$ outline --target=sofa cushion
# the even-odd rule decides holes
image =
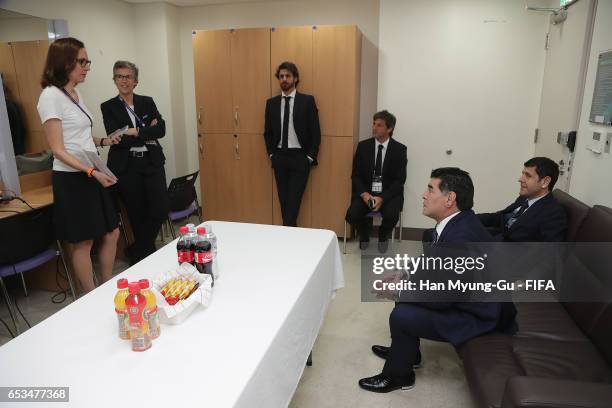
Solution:
[[[478,406],[483,407],[500,407],[505,386],[507,379],[514,376],[521,376],[525,374],[515,357],[512,350],[512,337],[500,334],[493,334],[471,339],[458,350],[462,358],[467,379]]]
[[[568,241],[574,241],[578,229],[589,211],[589,207],[585,204],[559,189],[554,189],[553,195],[565,211],[567,218],[568,230],[567,228],[566,239]]]
[[[605,357],[609,365],[612,365],[612,305],[608,305],[606,309],[602,312],[596,320],[588,336],[592,339],[593,343],[597,348]]]
[[[565,379],[571,380],[604,383],[612,383],[612,369],[592,343],[588,342],[575,342],[557,341],[545,339],[514,337],[513,342],[513,352],[522,370],[530,377]]]
[[[571,284],[582,293],[587,293],[600,299],[607,295],[612,300],[612,249],[612,209],[597,205],[590,209],[576,235],[576,242],[582,243],[575,248],[567,263],[574,262],[576,268],[581,270],[579,275],[572,275]],[[612,363],[612,305],[609,300],[605,302],[565,302],[564,306],[572,318],[581,329],[593,342],[609,363]]]
[[[589,341],[589,340],[571,318],[564,307],[558,303],[516,303],[519,332],[515,335],[522,337],[531,337],[542,338],[561,341]]]

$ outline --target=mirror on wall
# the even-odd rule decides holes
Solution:
[[[0,70],[8,120],[17,172],[19,176],[51,169],[53,158],[45,137],[36,107],[41,90],[40,80],[50,41],[67,35],[67,26],[64,20],[51,20],[0,9]]]

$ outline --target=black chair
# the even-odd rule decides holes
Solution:
[[[167,218],[167,224],[170,230],[171,235],[176,239],[176,234],[173,225],[173,221],[185,218],[197,212],[200,222],[202,222],[202,215],[195,188],[195,183],[198,177],[199,171],[180,177],[173,179],[170,183],[168,190],[170,205],[170,211]],[[162,229],[162,240],[163,238],[163,227]]]
[[[6,299],[7,305],[17,333],[20,333],[14,306],[4,283],[3,278],[31,270],[43,264],[56,257],[60,258],[65,271],[73,298],[76,300],[75,290],[71,275],[66,265],[60,243],[55,238],[52,218],[53,206],[46,206],[4,218],[0,222],[0,236],[5,237],[0,248],[0,287]]]

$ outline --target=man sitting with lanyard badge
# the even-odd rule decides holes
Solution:
[[[132,265],[155,251],[155,241],[161,225],[168,215],[169,207],[164,167],[165,157],[157,139],[165,136],[165,123],[152,98],[135,94],[134,89],[138,83],[138,68],[133,63],[125,61],[116,61],[113,70],[113,79],[120,94],[103,103],[101,107],[107,134],[128,126],[120,143],[111,147],[108,157],[108,166],[118,178],[118,193],[126,208],[134,234],[135,241],[127,250]]]

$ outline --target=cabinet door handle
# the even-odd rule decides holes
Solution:
[[[235,125],[238,126],[239,116],[237,108],[236,108],[234,113],[234,117]]]
[[[201,143],[199,143],[198,146],[199,153],[201,158],[203,158],[203,147]]]
[[[235,140],[234,150],[235,154],[235,159],[239,160],[240,159],[239,154],[239,141],[238,134],[234,134],[233,136]]]
[[[201,111],[202,109],[201,106],[198,112],[197,117],[198,122],[201,126],[202,123],[201,118]]]

